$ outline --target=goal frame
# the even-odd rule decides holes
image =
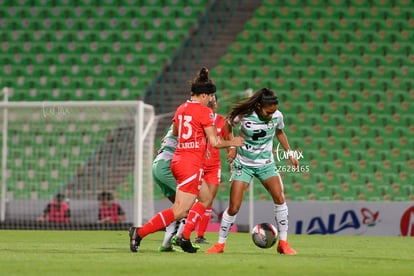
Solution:
[[[144,224],[143,203],[143,185],[151,183],[143,183],[143,175],[144,165],[143,167],[144,140],[149,133],[151,128],[155,128],[157,122],[155,114],[155,110],[153,106],[138,100],[124,101],[22,101],[18,102],[8,100],[11,89],[6,87],[2,89],[4,100],[0,102],[0,106],[3,110],[3,120],[2,133],[3,131],[2,144],[1,184],[0,211],[0,223],[4,222],[6,218],[6,203],[7,169],[8,147],[8,108],[43,108],[46,106],[75,107],[110,107],[115,105],[121,107],[136,107],[137,111],[134,117],[134,127],[135,131],[134,140],[135,153],[134,160],[134,189],[133,212],[133,219],[132,223],[136,226],[140,226]],[[144,125],[144,110],[148,110],[151,114],[150,120]],[[154,148],[154,137],[148,141],[152,144],[144,146]],[[153,159],[153,151],[150,149],[151,159]],[[154,211],[154,202],[152,199],[152,209]]]

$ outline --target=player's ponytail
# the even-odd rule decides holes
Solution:
[[[209,71],[206,67],[202,67],[195,78],[192,80],[191,85],[191,95],[208,94],[215,93],[216,91],[216,86],[213,81],[209,77]]]
[[[209,70],[205,67],[204,67],[199,71],[198,76],[199,83],[200,82],[207,82],[209,78]]]

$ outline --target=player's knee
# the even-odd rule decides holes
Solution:
[[[236,215],[239,211],[239,208],[241,207],[233,207],[229,206],[228,210],[227,208],[227,213],[231,216],[232,216]]]
[[[280,205],[285,203],[285,199],[283,194],[280,194],[274,197],[274,203]]]
[[[188,212],[186,211],[175,211],[174,214],[174,219],[176,220],[181,219],[187,216],[188,214]]]

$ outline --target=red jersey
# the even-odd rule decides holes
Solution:
[[[207,148],[209,152],[210,157],[206,159],[204,166],[205,169],[212,168],[220,168],[221,166],[220,149],[212,146],[208,143]],[[224,127],[225,121],[225,117],[219,114],[215,114],[214,120],[214,124],[216,131],[217,136],[223,139],[226,135]]]
[[[177,146],[173,157],[173,161],[180,162],[190,162],[194,165],[202,169],[206,151],[206,137],[204,132],[204,128],[214,125],[214,115],[211,110],[211,109],[198,102],[188,101],[179,106],[174,116],[173,121],[178,129]]]
[[[198,102],[188,101],[178,107],[173,119],[174,123],[178,129],[177,146],[172,159],[171,166],[171,170],[174,177],[177,181],[177,189],[197,195],[199,191],[203,173],[203,167],[205,159],[207,144],[204,129],[214,125],[214,115],[209,107],[207,107]]]

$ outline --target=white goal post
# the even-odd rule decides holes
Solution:
[[[2,158],[0,200],[0,224],[9,228],[30,228],[46,222],[38,222],[47,204],[58,194],[63,194],[70,209],[72,227],[95,224],[98,218],[99,206],[98,196],[103,192],[110,192],[125,212],[127,218],[125,223],[140,226],[154,215],[153,187],[151,170],[157,121],[153,107],[141,101],[64,101],[42,102],[8,102],[9,88],[3,88],[4,101],[0,103],[0,120],[2,131],[1,138],[2,142],[1,153]]]

